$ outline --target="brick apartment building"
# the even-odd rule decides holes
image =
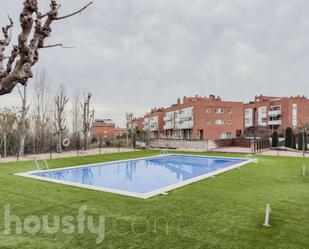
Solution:
[[[104,140],[112,140],[116,138],[118,137],[116,136],[121,136],[125,134],[126,130],[127,129],[116,127],[115,123],[110,119],[96,119],[94,123],[92,129],[92,137],[98,140],[100,140],[100,138]]]
[[[257,136],[269,136],[274,129],[279,133],[283,134],[287,127],[291,127],[296,130],[299,127],[305,124],[309,124],[309,99],[303,96],[291,97],[272,97],[266,96],[260,95],[262,96],[256,96],[254,101],[251,102],[244,105],[244,119],[245,135],[250,136],[256,135]]]
[[[136,117],[132,119],[131,124],[132,127],[137,127],[141,130],[144,129],[144,118],[142,117]]]
[[[184,97],[182,102],[179,98],[176,104],[166,108],[154,109],[149,113],[144,116],[144,128],[149,131],[150,138],[164,137],[168,138],[196,140],[211,140],[235,138],[242,134],[244,126],[243,118],[244,119],[243,102],[237,102],[223,101],[222,98],[211,95],[208,97],[201,97],[197,96],[193,97]]]

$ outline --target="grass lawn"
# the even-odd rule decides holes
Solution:
[[[309,176],[305,177],[301,176],[302,168],[302,159],[280,157],[266,157],[260,156],[259,163],[251,164],[225,173],[172,191],[167,195],[161,195],[145,200],[96,191],[45,182],[14,176],[13,173],[28,171],[32,169],[32,162],[24,162],[17,164],[0,164],[0,248],[49,248],[87,249],[98,248],[128,249],[133,248],[147,248],[151,249],[160,248],[218,248],[235,249],[258,248],[265,249],[269,248],[296,249],[309,248]],[[14,228],[11,235],[4,234],[4,206],[10,204],[11,214],[16,215],[22,220],[31,215],[42,216],[47,215],[51,218],[55,215],[71,215],[76,216],[80,207],[86,204],[87,208],[86,215],[93,215],[94,221],[98,221],[100,215],[105,215],[105,239],[100,245],[96,244],[97,234],[92,234],[87,230],[84,234],[80,234],[76,231],[72,234],[66,234],[60,230],[54,234],[39,233],[32,235],[26,232],[16,236]],[[49,166],[54,168],[153,155],[157,152],[133,152],[76,158],[57,159],[49,161]],[[271,228],[263,228],[265,204],[272,203]],[[170,220],[167,229],[165,220]]]

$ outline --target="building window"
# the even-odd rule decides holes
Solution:
[[[228,120],[228,125],[232,125],[233,121],[232,123],[232,120]]]
[[[258,110],[258,125],[261,126],[267,126],[267,107],[265,106],[261,106],[263,107],[259,107]]]
[[[228,108],[228,113],[232,113],[232,108]]]
[[[211,121],[210,120],[206,120],[206,125],[210,125],[211,123]]]
[[[226,133],[222,133],[220,137],[222,139],[231,139],[232,137],[232,133],[230,132],[224,132]]]
[[[215,111],[217,113],[224,113],[224,109],[222,108],[216,108]]]
[[[293,128],[296,128],[297,126],[297,104],[292,104],[292,124]]]
[[[245,109],[245,127],[252,127],[253,125],[253,109]]]
[[[211,113],[211,109],[209,108],[207,108],[206,111],[206,113]]]
[[[217,125],[224,125],[224,120],[220,119],[218,120],[216,120],[215,123]]]

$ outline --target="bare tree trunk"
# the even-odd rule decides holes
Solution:
[[[49,88],[46,82],[47,75],[46,71],[43,69],[36,73],[36,75],[34,85],[35,110],[35,142],[34,144],[36,148],[37,152],[42,152],[42,151],[46,144],[45,138],[46,136],[46,132],[48,128],[47,125],[49,119],[49,115],[50,107],[51,106],[50,101]]]
[[[23,87],[23,91],[21,91],[18,87],[20,97],[21,99],[21,103],[22,103],[20,111],[19,130],[19,137],[18,156],[20,157],[24,156],[25,142],[28,127],[29,127],[28,123],[27,114],[29,110],[30,106],[31,105],[27,105],[27,86],[26,83]]]
[[[5,159],[7,156],[7,135],[5,130],[4,129],[3,136],[3,143],[4,157]]]
[[[80,130],[81,132],[81,121],[80,102],[80,98],[79,91],[75,91],[73,95],[72,102],[72,137],[77,148],[77,137]]]
[[[129,147],[129,137],[130,133],[132,130],[132,125],[133,113],[126,113],[126,137],[127,147]]]
[[[82,104],[83,114],[83,144],[84,150],[87,150],[89,147],[90,140],[91,136],[91,132],[94,120],[94,110],[90,111],[90,101],[92,96],[91,93],[88,93],[87,96],[85,94],[84,99],[84,103]]]
[[[303,139],[302,137],[303,142],[302,140],[303,146],[303,157],[305,157],[306,151],[306,143],[305,145],[306,141],[306,130],[304,126],[303,131]]]
[[[54,101],[56,109],[55,110],[55,117],[54,115],[55,121],[55,127],[57,138],[57,151],[62,154],[62,143],[64,136],[64,132],[66,128],[65,109],[65,107],[68,102],[68,98],[66,94],[64,86],[60,86],[57,96],[55,96]]]
[[[14,136],[15,133],[16,135],[17,125],[17,116],[15,110],[16,109],[4,108],[0,110],[0,129],[2,132],[3,148],[4,152],[4,157],[7,157],[8,152],[8,148],[11,148],[11,152],[13,153],[12,149],[12,145],[11,143],[11,147],[8,142],[8,136]]]

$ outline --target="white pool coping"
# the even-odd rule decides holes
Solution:
[[[250,163],[253,161],[249,158],[228,157],[210,156],[205,156],[185,154],[168,154],[164,155],[160,155],[138,158],[123,160],[113,161],[101,163],[89,164],[85,165],[75,166],[60,168],[48,170],[40,171],[39,170],[22,173],[17,173],[13,175],[55,183],[77,187],[82,188],[117,194],[125,196],[147,199],[155,196],[161,194],[166,194],[166,192],[173,190],[204,179],[223,173]],[[246,161],[236,164],[230,166],[223,169],[218,170],[202,175],[189,179],[179,183],[174,184],[151,191],[143,194],[132,192],[114,189],[97,186],[90,185],[66,181],[44,177],[33,175],[34,173],[51,172],[72,169],[92,167],[100,165],[105,165],[117,163],[126,162],[156,158],[170,156],[183,156],[211,158],[225,159],[246,160]]]

